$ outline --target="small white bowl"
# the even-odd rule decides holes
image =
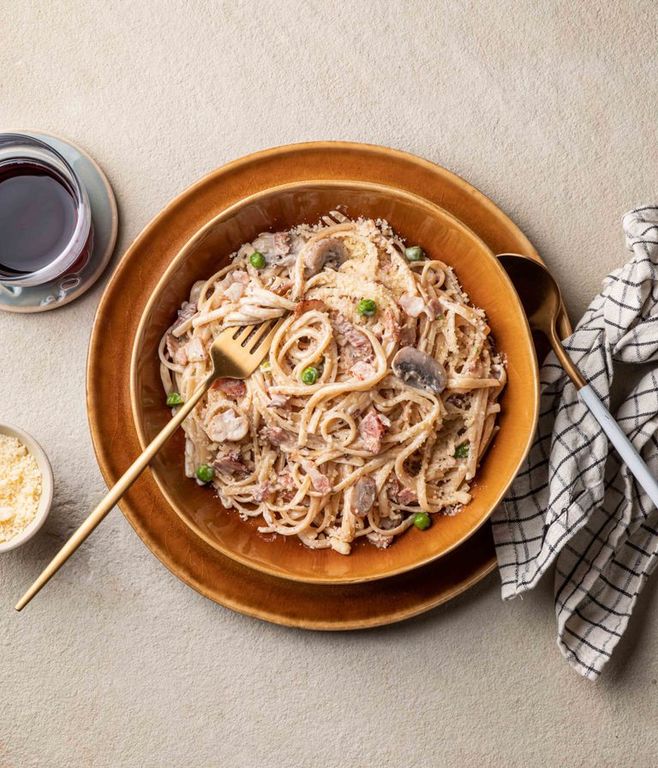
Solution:
[[[0,423],[0,433],[16,438],[25,445],[28,451],[34,456],[41,474],[42,484],[41,496],[35,517],[24,530],[6,542],[0,544],[0,553],[9,551],[21,545],[27,541],[41,528],[47,517],[51,507],[53,495],[54,483],[51,465],[45,452],[33,437],[24,431],[9,425]]]

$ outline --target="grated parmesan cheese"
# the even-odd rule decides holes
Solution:
[[[16,438],[0,433],[0,543],[7,542],[26,528],[36,515],[42,491],[42,477],[36,461],[25,445]]]

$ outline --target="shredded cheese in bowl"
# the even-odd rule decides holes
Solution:
[[[0,433],[0,544],[6,543],[25,530],[34,519],[37,513],[42,493],[42,476],[35,458],[23,443],[15,437]]]

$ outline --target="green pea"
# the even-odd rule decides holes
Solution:
[[[455,447],[454,457],[462,459],[468,458],[469,454],[469,442],[467,441]]]
[[[211,482],[215,474],[214,469],[210,466],[205,464],[201,464],[196,471],[196,476],[198,480],[205,484]]]
[[[167,396],[166,401],[166,405],[171,407],[180,405],[184,402],[181,396],[178,392],[170,392]]]
[[[251,265],[257,269],[263,269],[266,265],[266,260],[263,254],[255,250],[250,256],[250,261]]]
[[[405,253],[407,260],[414,262],[423,260],[425,258],[425,254],[422,248],[416,245],[405,248]]]
[[[301,379],[304,384],[311,385],[315,384],[319,376],[319,371],[317,367],[313,366],[309,366],[302,371],[301,375]]]
[[[363,299],[358,302],[357,309],[358,313],[362,315],[367,317],[371,317],[375,315],[377,311],[377,305],[375,301],[371,299]]]
[[[427,512],[418,512],[413,517],[413,524],[417,529],[421,530],[425,530],[429,528],[431,524],[431,518]]]

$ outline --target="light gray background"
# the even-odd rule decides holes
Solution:
[[[53,514],[36,541],[0,558],[0,768],[40,766],[429,766],[648,766],[657,763],[658,595],[654,578],[639,602],[629,631],[598,684],[587,683],[570,670],[557,651],[550,579],[522,601],[502,605],[495,575],[456,601],[415,621],[379,631],[334,635],[287,630],[236,615],[198,596],[157,563],[116,510],[43,594],[20,616],[10,606],[105,490],[92,454],[85,409],[84,364],[90,327],[102,286],[69,307],[38,316],[0,316],[0,417],[35,433],[53,460],[57,489]],[[461,174],[493,198],[521,225],[561,280],[573,318],[583,310],[606,272],[625,260],[619,218],[628,207],[656,199],[658,82],[656,5],[646,2],[268,2],[35,2],[0,0],[0,128],[38,128],[75,139],[103,165],[116,189],[122,221],[118,255],[169,199],[215,166],[254,150],[303,139],[349,139],[391,145],[423,155]]]

